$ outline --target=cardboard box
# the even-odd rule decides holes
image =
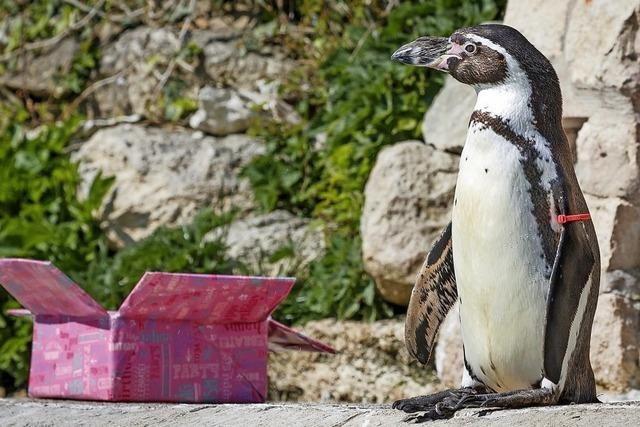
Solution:
[[[163,273],[151,272],[143,276],[117,312],[107,311],[51,263],[24,259],[0,259],[0,282],[27,310],[11,310],[12,315],[31,315],[34,321],[33,340],[28,394],[33,397],[120,401],[203,402],[264,402],[267,391],[267,351],[288,349],[334,353],[332,348],[299,333],[271,319],[270,314],[289,293],[295,280],[290,278],[275,278]]]

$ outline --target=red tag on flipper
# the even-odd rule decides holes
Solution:
[[[564,224],[568,222],[581,221],[586,221],[591,219],[591,217],[589,213],[584,214],[564,215],[558,215],[557,219],[559,224]]]

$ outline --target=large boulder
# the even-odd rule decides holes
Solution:
[[[447,77],[444,85],[434,100],[431,106],[425,115],[422,127],[423,140],[439,150],[461,154],[466,138],[469,119],[476,101],[476,94],[473,88],[457,81],[451,77]]]
[[[263,152],[263,146],[251,138],[241,135],[234,135],[223,138],[204,137],[201,132],[178,130],[169,130],[126,124],[101,130],[94,134],[73,157],[79,164],[79,172],[83,180],[81,194],[86,193],[95,176],[100,173],[104,176],[113,176],[115,181],[98,214],[109,237],[115,244],[122,245],[144,238],[160,226],[181,224],[192,218],[198,209],[208,207],[224,210],[234,207],[246,211],[253,206],[251,189],[248,183],[239,177],[239,170],[255,156]]]
[[[453,388],[459,387],[461,383],[463,373],[464,359],[461,330],[459,314],[459,307],[457,303],[455,305],[447,315],[440,327],[439,334],[433,357],[435,362],[436,371],[439,379],[446,387]]]
[[[254,271],[259,271],[266,276],[290,275],[303,268],[311,261],[319,257],[323,253],[325,246],[323,229],[311,224],[308,219],[300,218],[286,211],[279,210],[266,214],[253,216],[233,222],[227,230],[216,229],[206,236],[204,240],[210,240],[219,237],[223,237],[227,246],[227,254],[234,259],[241,259]]]
[[[635,89],[637,91],[640,84],[640,67],[638,63],[638,54],[640,54],[640,39],[638,31],[640,24],[640,3],[636,0],[620,0],[613,2],[606,0],[594,0],[574,3],[564,38],[565,48],[564,52],[569,66],[572,83],[580,87],[601,89],[607,87]]]
[[[450,208],[452,204],[459,158],[455,155],[439,151],[419,141],[406,141],[383,149],[379,154],[365,187],[365,200],[361,222],[362,246],[365,269],[374,279],[383,299],[396,304],[406,305],[417,273],[432,243],[450,220]]]
[[[305,402],[332,401],[372,403],[388,403],[398,399],[433,393],[439,385],[434,384],[433,371],[421,365],[410,357],[403,342],[403,320],[386,320],[373,322],[337,321],[333,319],[308,322],[302,329],[305,333],[331,345],[337,350],[337,354],[329,355],[316,353],[294,352],[269,353],[269,399],[277,401],[301,401]]]
[[[576,173],[583,189],[586,193],[600,197],[622,197],[635,202],[640,202],[640,144],[636,143],[638,135],[638,120],[631,106],[631,102],[627,100],[626,105],[618,105],[614,111],[601,111],[590,117],[578,132],[576,141],[577,155]]]
[[[594,197],[587,194],[586,197],[597,233],[601,256],[602,268],[604,272],[616,270],[631,270],[640,268],[640,208],[631,204],[623,199],[613,197],[603,198]],[[607,286],[604,282],[602,286]]]
[[[596,382],[608,390],[623,391],[631,387],[640,387],[640,317],[637,309],[633,307],[634,301],[617,294],[611,293],[600,295],[594,321],[594,326],[591,345],[591,362],[596,374]]]

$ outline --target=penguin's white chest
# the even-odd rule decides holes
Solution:
[[[460,315],[465,356],[473,374],[497,392],[530,387],[542,379],[544,330],[548,281],[545,277],[546,264],[542,256],[543,252],[529,192],[530,185],[526,178],[517,147],[489,129],[480,130],[472,126],[462,153],[453,211],[452,232],[453,257],[457,286],[460,299]]]

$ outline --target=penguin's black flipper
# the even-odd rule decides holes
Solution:
[[[454,270],[451,235],[451,223],[449,223],[429,253],[419,273],[410,299],[405,326],[405,341],[410,354],[424,364],[428,362],[433,349],[435,338],[439,328],[446,315],[457,299],[457,290]]]
[[[564,224],[560,236],[553,268],[551,275],[549,292],[547,302],[547,316],[545,330],[544,364],[545,376],[555,384],[559,384],[562,374],[563,363],[567,352],[572,352],[577,337],[570,337],[573,322],[578,322],[573,329],[576,334],[580,330],[583,314],[578,312],[582,297],[582,303],[586,304],[587,295],[582,296],[583,291],[593,279],[591,277],[595,261],[595,257],[589,239],[589,233],[585,222],[570,222]],[[568,214],[566,207],[561,202],[559,206],[561,213]]]

